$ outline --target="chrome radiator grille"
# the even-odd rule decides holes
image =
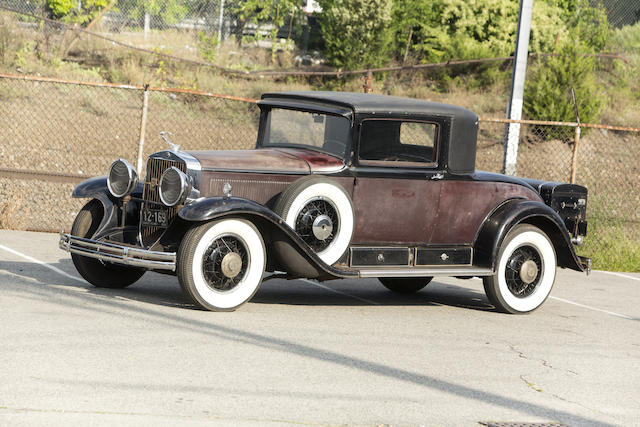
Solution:
[[[167,220],[169,225],[176,214],[179,208],[178,206],[168,207],[161,202],[159,194],[159,183],[162,173],[167,169],[174,166],[187,174],[186,164],[182,162],[152,157],[148,159],[147,165],[146,180],[144,185],[143,198],[144,202],[142,208],[142,212],[146,209],[162,210],[166,211]],[[164,227],[142,225],[142,214],[140,220],[140,230],[143,244],[147,246],[151,245],[160,238],[165,229]]]

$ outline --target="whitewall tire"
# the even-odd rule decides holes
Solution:
[[[316,176],[311,176],[299,180],[290,185],[281,195],[274,210],[316,253],[322,261],[329,265],[333,264],[341,258],[348,248],[354,231],[354,211],[352,202],[348,194],[339,184],[327,178]]]
[[[557,263],[555,249],[546,234],[536,227],[526,224],[515,226],[509,233],[503,243],[496,261],[496,271],[494,275],[483,279],[486,294],[491,303],[500,311],[515,314],[522,314],[530,312],[541,306],[549,295],[554,284]]]
[[[177,273],[180,284],[186,294],[192,298],[195,303],[208,310],[217,311],[231,311],[248,301],[256,292],[262,280],[266,263],[266,252],[261,234],[251,222],[240,219],[224,219],[197,226],[188,231],[179,248],[177,263]]]

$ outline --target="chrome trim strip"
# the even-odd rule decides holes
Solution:
[[[157,270],[164,270],[175,271],[176,267],[176,252],[167,252],[151,251],[140,248],[125,246],[103,241],[99,241],[73,236],[67,233],[60,232],[59,247],[68,252],[77,254],[88,257],[119,264],[140,267]]]
[[[374,268],[360,269],[358,272],[360,277],[412,277],[435,276],[489,276],[493,274],[492,270],[488,268],[478,268],[468,267],[458,268],[444,267],[422,268],[381,268],[378,267]]]
[[[282,170],[263,170],[255,169],[251,170],[247,169],[234,169],[222,168],[206,167],[201,169],[203,170],[201,171],[210,172],[240,173],[265,174],[281,174],[285,173],[288,175],[309,175],[311,172],[294,172]]]

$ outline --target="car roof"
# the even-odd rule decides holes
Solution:
[[[384,95],[349,92],[314,91],[300,91],[296,92],[284,92],[266,93],[262,95],[262,99],[267,103],[274,98],[326,103],[335,104],[352,109],[355,113],[399,113],[425,115],[446,115],[469,119],[476,122],[477,116],[473,112],[462,107],[412,98],[397,97]]]
[[[446,164],[441,164],[454,173],[469,174],[474,172],[478,126],[478,116],[473,112],[462,107],[416,99],[374,94],[347,92],[315,91],[302,91],[298,92],[279,92],[263,94],[258,104],[262,107],[270,107],[285,106],[289,108],[310,107],[339,114],[344,114],[351,111],[360,116],[376,116],[381,118],[398,117],[419,119],[425,116],[438,117],[446,117],[451,124],[450,134],[443,137],[446,151]]]

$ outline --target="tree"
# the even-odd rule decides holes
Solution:
[[[322,0],[318,2],[322,8],[322,12],[318,18],[322,35],[325,42],[327,58],[332,65],[344,69],[355,69],[363,67],[371,68],[381,66],[388,61],[392,39],[391,22],[391,0]]]
[[[544,58],[533,68],[524,93],[524,111],[527,118],[539,120],[575,121],[575,116],[573,102],[569,95],[571,89],[575,89],[576,99],[581,122],[592,122],[596,120],[599,114],[602,104],[594,77],[595,61],[593,57],[585,56],[589,49],[578,39],[572,37],[565,40],[558,49],[557,55]]]
[[[79,4],[77,0],[46,0],[45,7],[51,18],[61,20],[67,22],[72,22],[81,24],[85,24],[89,22],[105,7],[109,4],[109,0],[84,0]]]
[[[279,28],[285,24],[287,17],[299,11],[299,2],[296,0],[244,0],[239,3],[234,10],[238,18],[240,28],[244,28],[247,22],[253,22],[257,24],[263,22],[270,22],[274,25],[271,30],[270,35],[272,50],[272,61],[274,61],[277,44],[277,36]],[[242,32],[236,34],[236,40],[241,43]]]

